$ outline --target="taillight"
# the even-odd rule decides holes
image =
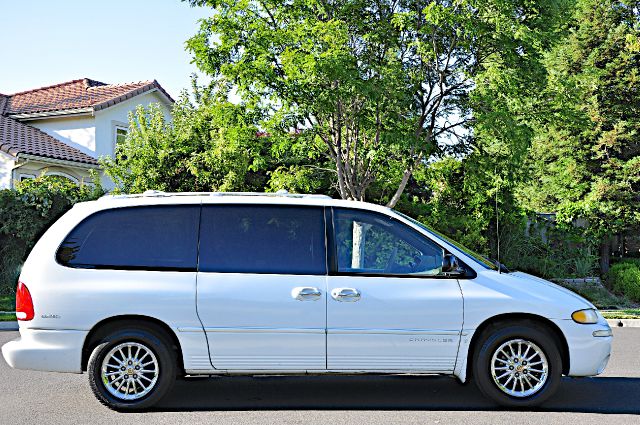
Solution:
[[[18,284],[16,294],[16,314],[17,320],[24,321],[31,321],[34,317],[34,308],[32,298],[30,293],[27,287],[24,283],[19,281]]]

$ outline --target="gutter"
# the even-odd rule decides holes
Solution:
[[[21,159],[30,160],[58,165],[62,165],[71,167],[84,169],[88,168],[95,169],[100,169],[100,165],[96,164],[92,164],[80,162],[46,157],[28,154],[20,153],[16,156]]]
[[[92,116],[94,111],[93,107],[86,108],[69,109],[58,111],[41,112],[31,113],[27,113],[8,115],[8,117],[13,119],[20,120],[31,120],[44,119],[52,117],[65,116]]]

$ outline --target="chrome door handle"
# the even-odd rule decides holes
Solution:
[[[309,300],[314,301],[320,299],[322,294],[318,288],[312,287],[294,287],[291,292],[291,296],[295,299],[300,301],[304,301]]]
[[[353,302],[358,301],[361,297],[360,293],[357,289],[353,288],[336,288],[331,291],[332,296],[336,301],[347,302]]]

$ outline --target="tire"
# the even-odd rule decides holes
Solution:
[[[176,379],[177,368],[176,354],[168,337],[161,331],[148,327],[132,327],[116,330],[100,340],[90,356],[88,370],[90,386],[97,399],[108,408],[118,411],[138,411],[148,409],[162,399],[171,389]]]
[[[553,335],[542,327],[531,324],[514,324],[505,325],[499,328],[493,328],[480,339],[480,347],[475,352],[473,363],[473,378],[481,392],[487,397],[500,405],[510,407],[531,407],[540,405],[555,393],[561,380],[562,370],[562,362],[556,339]]]

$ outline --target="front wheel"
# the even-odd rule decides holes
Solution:
[[[91,387],[95,395],[101,403],[112,409],[121,411],[146,409],[158,402],[170,389],[175,381],[176,373],[176,357],[174,351],[170,348],[170,344],[164,336],[149,329],[125,329],[116,332],[104,338],[97,346],[90,357],[88,371]]]
[[[484,395],[502,405],[512,407],[526,407],[537,406],[552,396],[557,389],[562,373],[562,360],[555,339],[550,333],[538,328],[521,325],[509,325],[486,335],[475,355],[473,366],[473,373],[477,385]]]

